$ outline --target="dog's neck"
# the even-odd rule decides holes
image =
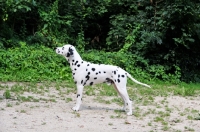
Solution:
[[[73,55],[71,55],[68,57],[65,56],[65,57],[70,65],[70,66],[73,71],[72,67],[73,69],[74,65],[77,65],[79,62],[79,64],[83,61],[81,57],[77,51],[75,50],[77,49],[73,49]]]

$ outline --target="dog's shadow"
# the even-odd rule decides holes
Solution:
[[[107,107],[95,106],[93,106],[89,105],[91,106],[85,105],[82,104],[81,109],[80,107],[81,112],[83,110],[88,110],[101,111],[112,111],[125,112],[125,111],[119,108],[110,108],[113,106]]]

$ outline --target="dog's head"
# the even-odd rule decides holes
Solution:
[[[57,47],[56,49],[56,53],[62,55],[66,57],[69,57],[74,55],[74,50],[75,50],[74,46],[68,44],[66,45],[65,45],[61,47]]]

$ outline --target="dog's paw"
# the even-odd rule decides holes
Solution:
[[[128,116],[132,115],[132,112],[127,112],[127,114]]]
[[[79,110],[79,107],[78,106],[74,106],[72,109],[72,110],[77,111]]]

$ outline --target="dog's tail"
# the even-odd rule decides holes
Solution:
[[[127,76],[133,81],[138,84],[151,88],[152,87],[148,85],[140,82],[135,79],[127,72]]]

